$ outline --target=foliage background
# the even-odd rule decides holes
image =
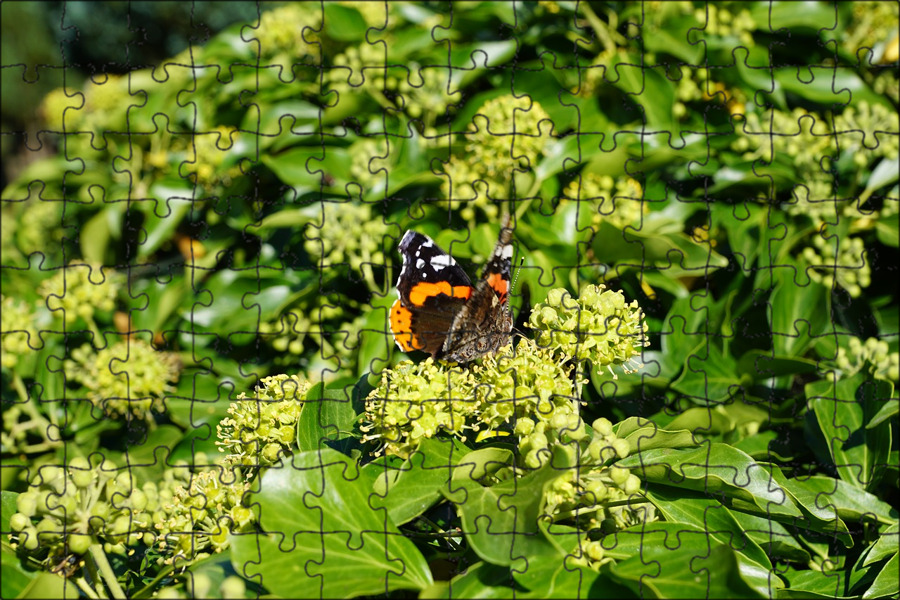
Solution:
[[[653,532],[626,542],[632,523],[615,523],[620,542],[599,559],[568,547],[539,569],[521,574],[476,529],[452,494],[394,487],[384,503],[417,501],[427,508],[396,526],[411,543],[397,551],[411,571],[406,579],[374,574],[359,595],[394,589],[440,596],[454,575],[453,593],[584,596],[615,584],[616,593],[690,596],[712,585],[716,595],[897,596],[897,350],[897,5],[893,3],[364,3],[221,6],[196,2],[189,27],[153,27],[163,10],[131,2],[129,26],[110,4],[91,22],[74,2],[56,6],[60,51],[4,62],[3,319],[3,533],[33,529],[46,534],[36,549],[15,535],[3,544],[3,597],[57,595],[83,585],[116,594],[257,592],[240,543],[230,548],[227,533],[253,531],[249,478],[224,487],[215,434],[231,403],[273,374],[297,375],[306,402],[345,401],[304,436],[302,415],[291,447],[298,470],[327,431],[334,465],[372,459],[355,420],[379,373],[402,360],[385,328],[398,264],[395,243],[408,227],[428,234],[469,268],[483,263],[496,239],[500,206],[515,211],[517,257],[523,258],[514,306],[525,315],[554,289],[605,283],[641,305],[649,326],[650,344],[637,374],[588,371],[582,419],[607,418],[623,439],[638,415],[662,430],[692,433],[688,446],[640,447],[616,463],[638,475],[656,514]],[[367,502],[375,475],[307,480],[274,468],[258,495],[267,531],[298,527],[305,490],[324,485],[357,511]],[[785,490],[791,510],[736,483],[761,468]],[[280,562],[261,567],[263,585],[284,596],[304,593],[295,579],[275,582]],[[447,444],[425,446],[413,465],[448,465]],[[68,23],[85,37],[100,22],[109,42],[81,51]],[[166,506],[210,497],[221,486],[225,497],[178,512]],[[550,491],[536,474],[522,490],[545,501]],[[152,536],[131,535],[144,518],[166,525]],[[87,520],[63,499],[107,510]],[[641,548],[659,561],[649,588]],[[344,542],[328,548],[337,561],[357,557]],[[140,44],[141,31],[168,30],[157,44]],[[675,546],[659,541],[690,531],[700,537]],[[489,439],[464,450],[502,450],[502,440]],[[503,511],[487,496],[485,511],[499,524]],[[442,539],[461,519],[466,537]],[[282,382],[268,391],[274,403],[286,398]],[[4,46],[13,9],[4,2]],[[265,521],[269,501],[284,518]],[[79,483],[77,473],[92,467],[95,479]],[[697,572],[710,573],[695,590]]]

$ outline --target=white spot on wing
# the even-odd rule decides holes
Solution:
[[[424,259],[420,258],[418,258],[416,262],[416,269],[421,270],[425,267],[425,263]]]
[[[449,266],[455,266],[457,263],[450,255],[444,254],[442,255],[437,255],[431,259],[431,265],[437,272]]]

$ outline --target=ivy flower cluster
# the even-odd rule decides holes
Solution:
[[[34,307],[23,301],[10,297],[0,296],[0,340],[0,363],[3,369],[13,369],[18,363],[21,357],[32,352],[43,344],[35,326],[36,313]]]
[[[813,244],[803,249],[802,256],[811,267],[807,269],[810,279],[831,288],[836,283],[846,290],[851,297],[860,297],[862,290],[871,284],[871,268],[866,256],[864,241],[858,237],[846,237],[840,240],[836,237],[826,238],[822,235],[815,235],[812,240]]]
[[[384,265],[385,259],[383,248],[385,238],[390,230],[383,218],[374,215],[370,204],[349,202],[343,203],[324,202],[322,208],[321,221],[317,220],[309,224],[305,232],[306,240],[303,247],[323,271],[341,264],[348,264],[354,272],[363,274],[367,281],[371,280],[370,285],[375,285],[371,272],[373,265]]]
[[[88,400],[107,414],[113,416],[131,415],[144,420],[153,420],[151,409],[164,410],[164,397],[174,392],[181,368],[181,362],[176,354],[156,351],[149,343],[137,339],[129,341],[122,341],[97,351],[88,343],[72,351],[71,359],[65,361],[67,376],[86,387]]]
[[[850,337],[847,348],[839,347],[835,363],[837,367],[849,375],[859,372],[868,364],[872,373],[876,377],[889,380],[897,383],[900,379],[900,352],[890,352],[888,342],[875,338],[869,338],[864,341],[856,337]]]
[[[149,480],[139,487],[128,469],[121,469],[110,459],[98,460],[96,456],[92,460],[82,457],[74,457],[66,467],[49,465],[41,468],[35,475],[28,490],[18,495],[16,501],[17,512],[10,517],[11,543],[31,552],[46,551],[48,560],[57,561],[68,554],[83,555],[94,545],[101,544],[106,553],[126,554],[126,547],[139,543],[152,544],[156,540],[153,523],[163,518],[163,505],[171,494],[166,480],[158,484]]]
[[[251,398],[242,392],[227,410],[228,416],[217,425],[217,445],[220,452],[226,453],[224,464],[229,466],[248,467],[267,467],[277,463],[282,456],[290,454],[296,435],[296,427],[304,400],[311,386],[307,380],[297,375],[291,376],[281,374],[262,379]]]
[[[91,325],[98,311],[111,312],[115,307],[116,299],[123,282],[123,277],[112,269],[103,269],[99,264],[82,264],[70,263],[39,286],[38,293],[44,298],[47,308],[56,315],[63,318],[66,324],[74,324],[80,317]]]
[[[545,302],[535,305],[530,315],[529,324],[536,332],[538,345],[548,348],[560,355],[580,361],[589,361],[599,370],[606,367],[615,378],[612,366],[619,365],[627,373],[642,366],[638,360],[643,347],[649,345],[646,335],[648,328],[637,302],[626,303],[623,293],[604,289],[603,285],[587,285],[576,300],[564,288],[557,288],[550,291]]]
[[[642,201],[643,193],[640,183],[631,178],[615,179],[607,175],[592,173],[585,173],[568,184],[562,195],[563,199],[585,203],[592,216],[592,225],[597,228],[602,220],[622,230],[629,225],[639,227],[642,214],[646,212],[646,207]]]
[[[193,560],[210,551],[221,552],[229,547],[228,538],[229,533],[249,531],[257,519],[252,510],[243,504],[245,495],[251,487],[238,468],[215,464],[200,469],[198,473],[191,475],[188,482],[173,487],[172,502],[166,505],[165,518],[155,523],[157,546],[164,552],[163,563],[170,564],[178,558]],[[206,456],[199,452],[195,459],[196,464],[201,464]]]
[[[171,564],[176,560],[191,561],[210,551],[219,552],[228,547],[227,533],[250,530],[255,520],[253,512],[242,503],[249,486],[238,471],[221,465],[207,465],[204,453],[195,456],[196,471],[185,461],[178,461],[158,478],[153,478],[135,468],[121,468],[108,458],[90,457],[75,457],[65,466],[44,466],[36,473],[27,490],[16,497],[16,512],[10,518],[10,542],[48,564],[53,564],[70,555],[75,555],[77,568],[85,565],[80,558],[93,548],[102,549],[106,554],[133,555],[139,547],[154,548],[159,552],[158,564]],[[104,556],[94,554],[94,559],[105,560]]]
[[[585,381],[577,377],[576,362],[591,360],[597,367],[619,365],[627,371],[645,342],[646,325],[637,303],[627,304],[620,292],[604,292],[599,286],[588,286],[577,301],[561,289],[552,291],[546,304],[537,305],[532,312],[532,325],[538,332],[538,342],[526,338],[468,366],[442,364],[429,359],[417,364],[407,361],[383,372],[379,386],[369,394],[366,403],[366,424],[361,427],[367,439],[381,442],[386,453],[407,457],[422,440],[444,432],[466,441],[468,430],[477,434],[478,439],[511,433],[518,437],[525,468],[538,468],[551,445],[562,439],[579,440],[583,438],[583,425],[578,414],[579,391]]]
[[[526,97],[517,97],[511,94],[498,97],[488,101],[479,109],[464,135],[465,153],[461,156],[453,155],[444,167],[445,177],[441,187],[443,196],[451,201],[467,203],[460,215],[469,222],[474,219],[475,209],[481,209],[490,219],[496,216],[496,207],[489,200],[508,197],[509,186],[517,172],[527,171],[535,168],[549,146],[553,125],[548,114],[538,102]]]

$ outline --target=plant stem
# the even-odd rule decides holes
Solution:
[[[105,553],[99,543],[90,546],[89,551],[100,572],[100,574],[104,580],[113,597],[117,599],[125,599],[127,596],[119,584]]]
[[[83,577],[79,578],[75,579],[75,583],[80,590],[89,598],[93,600],[97,600],[101,597],[94,591]]]

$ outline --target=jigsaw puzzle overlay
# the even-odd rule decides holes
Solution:
[[[1,3],[3,50],[2,335],[2,598],[637,597],[898,597],[898,356],[898,2],[550,2]]]

